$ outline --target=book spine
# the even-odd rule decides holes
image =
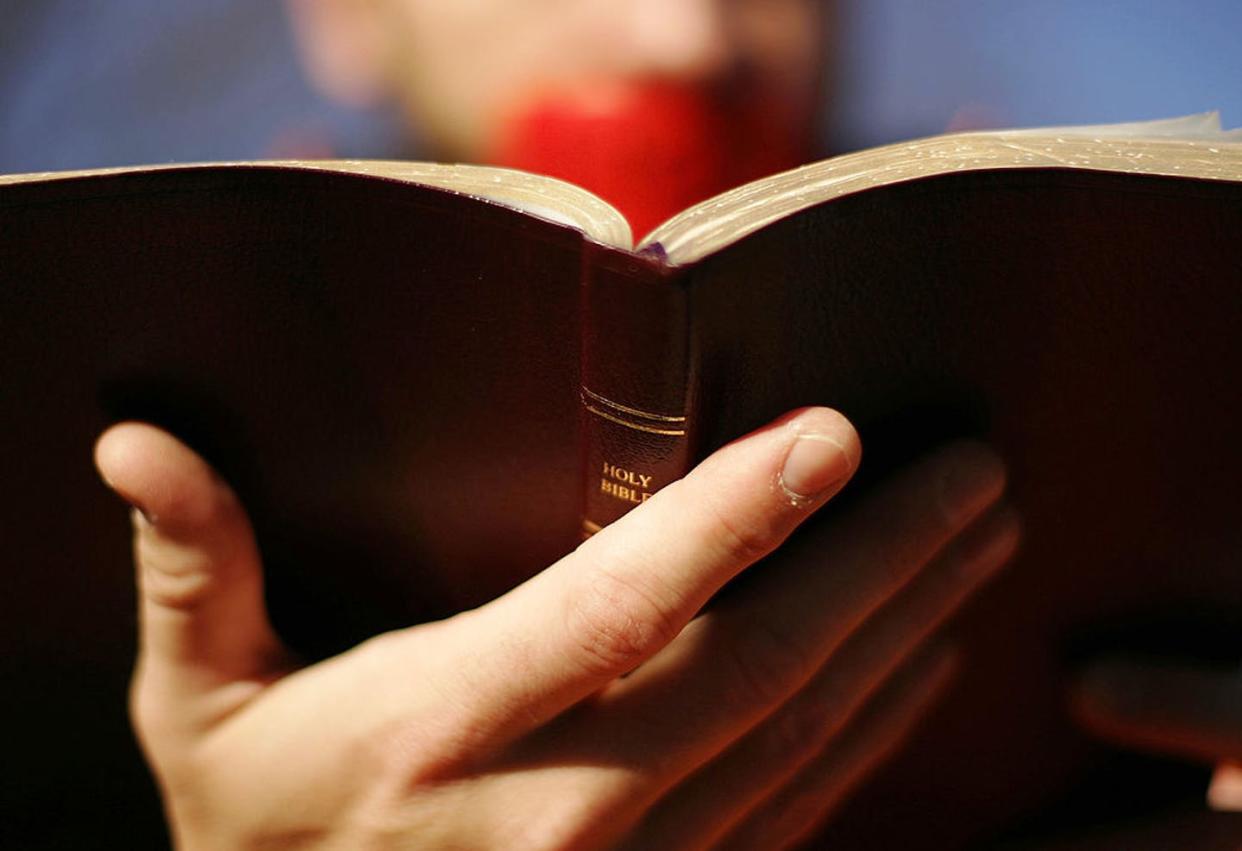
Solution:
[[[655,258],[588,243],[584,253],[581,412],[583,491],[583,533],[585,538],[612,522],[688,471],[691,460],[690,410],[693,368],[689,335],[688,292],[679,273]]]

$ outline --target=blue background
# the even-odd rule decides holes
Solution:
[[[181,161],[255,158],[279,152],[273,142],[292,130],[330,138],[341,156],[418,156],[391,115],[349,112],[318,99],[301,79],[280,3],[270,0],[0,0],[0,172]],[[829,109],[830,147],[837,151],[940,132],[951,126],[1010,126],[1134,120],[1221,109],[1227,127],[1242,124],[1242,0],[1122,2],[1051,0],[1024,3],[976,0],[845,0],[841,5],[837,89]]]

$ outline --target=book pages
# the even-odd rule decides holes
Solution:
[[[971,132],[931,137],[836,157],[743,186],[687,210],[663,224],[645,238],[639,248],[658,245],[672,264],[690,264],[765,226],[823,201],[866,189],[957,171],[1058,167],[1235,181],[1242,180],[1242,130],[1222,131],[1217,113],[1150,122],[1112,125]]]

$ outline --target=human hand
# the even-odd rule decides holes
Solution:
[[[1115,658],[1098,660],[1088,667],[1071,692],[1071,706],[1082,727],[1103,739],[1127,747],[1218,764],[1207,797],[1209,805],[1218,810],[1242,811],[1242,673],[1177,663]]]
[[[174,835],[180,848],[709,848],[779,848],[799,838],[899,741],[951,675],[952,654],[914,652],[928,634],[1011,555],[1018,535],[1013,513],[999,506],[1004,472],[990,451],[968,443],[948,448],[908,469],[828,527],[814,549],[817,564],[771,561],[746,587],[700,610],[727,581],[777,547],[795,527],[841,488],[859,462],[858,437],[839,414],[807,408],[735,442],[543,572],[491,603],[452,618],[382,635],[323,663],[301,668],[284,648],[266,618],[259,555],[242,505],[201,459],[164,432],[133,422],[113,428],[98,441],[95,460],[104,479],[133,506],[142,634],[130,705],[140,741],[159,781]]]

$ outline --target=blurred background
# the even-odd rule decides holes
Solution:
[[[290,22],[281,3],[228,0],[1,0],[0,5],[0,173],[167,162],[257,158],[319,151],[349,157],[421,156],[419,138],[388,104],[355,109],[317,91],[301,70]],[[1234,0],[1044,0],[1034,4],[978,0],[843,0],[836,9],[821,127],[824,151],[834,153],[942,131],[951,126],[1007,126],[1128,121],[1219,109],[1227,127],[1242,124],[1242,54],[1236,39],[1242,28],[1242,4]]]

